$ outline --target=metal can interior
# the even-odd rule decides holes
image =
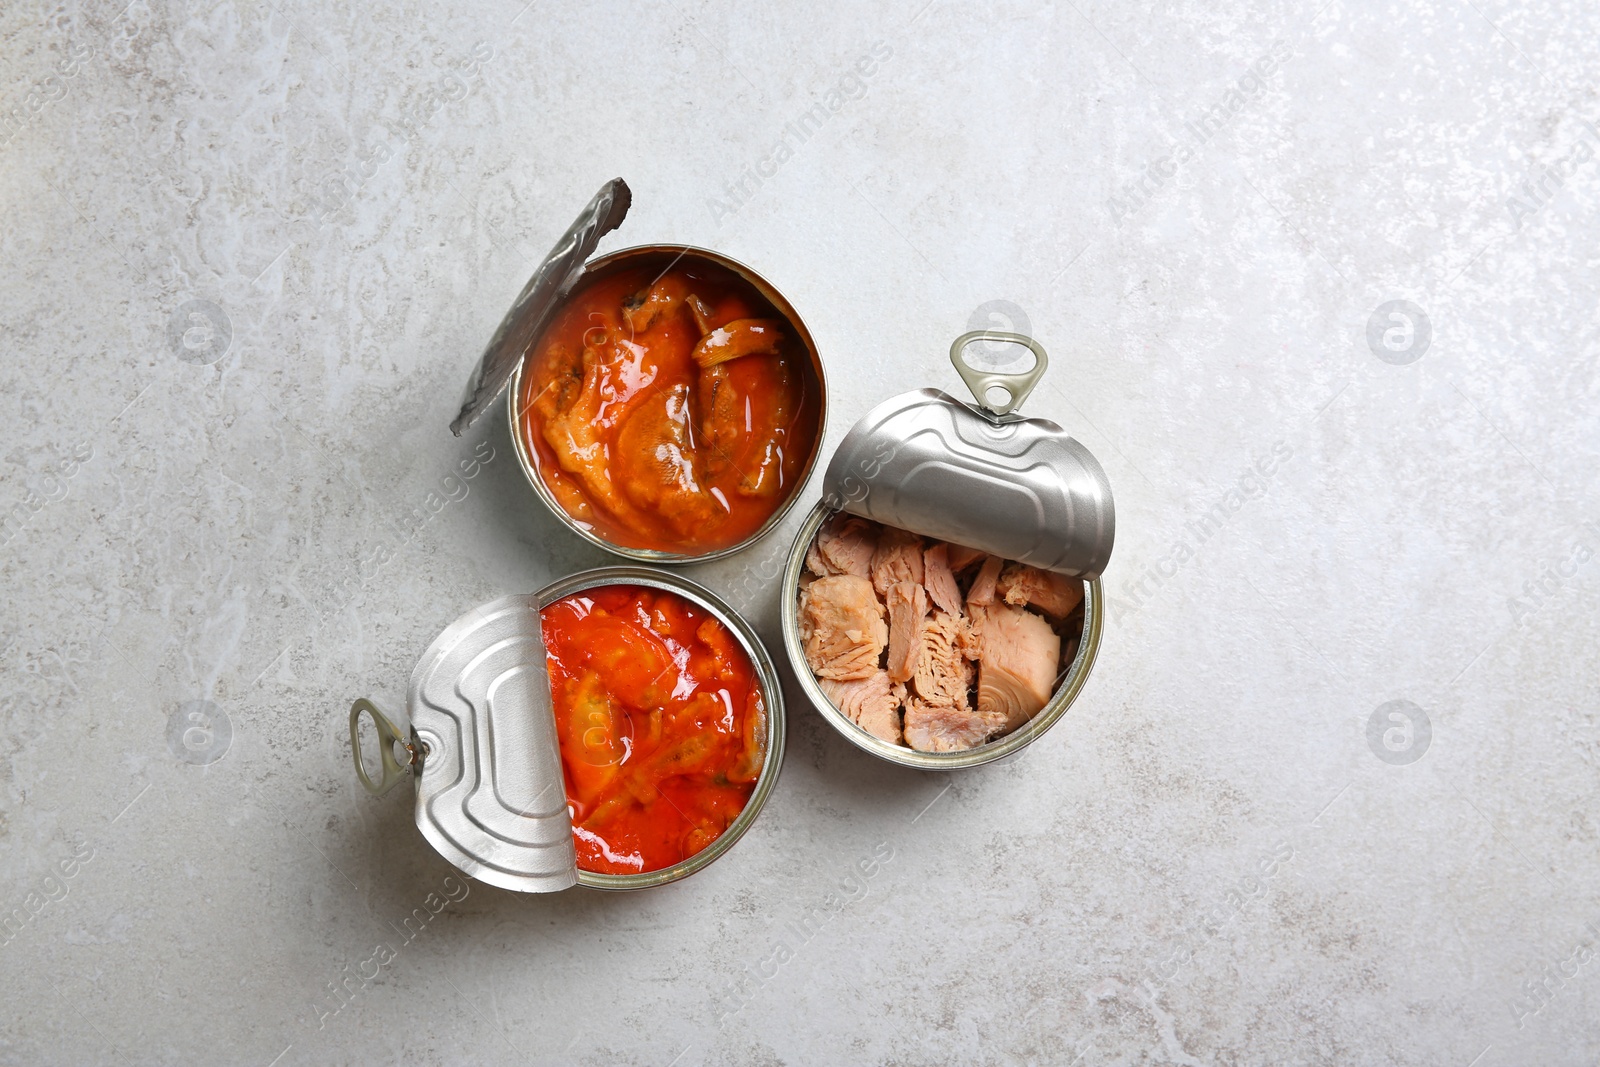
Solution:
[[[783,316],[803,345],[820,391],[817,428],[810,451],[800,467],[799,474],[785,498],[758,530],[734,545],[704,553],[675,553],[618,545],[574,519],[559,502],[539,474],[536,461],[527,444],[526,422],[529,416],[521,401],[523,375],[528,361],[520,361],[507,391],[510,431],[521,468],[537,496],[558,520],[585,540],[617,555],[647,563],[672,565],[704,562],[730,556],[759,540],[780,523],[794,505],[817,465],[827,414],[827,383],[818,349],[804,322],[784,296],[754,270],[720,253],[691,246],[671,245],[644,245],[614,251],[588,262],[575,288],[614,272],[660,262],[663,268],[679,261],[707,264],[727,270],[749,284]]]
[[[623,565],[585,570],[548,585],[536,594],[541,610],[563,597],[610,585],[633,585],[671,592],[687,599],[712,614],[734,634],[755,667],[768,708],[767,743],[765,758],[750,799],[731,825],[706,848],[671,867],[628,876],[578,870],[577,884],[605,890],[633,890],[665,885],[696,873],[726,853],[751,826],[774,788],[784,759],[786,728],[782,689],[771,659],[755,631],[741,615],[714,593],[687,579],[656,568]]]
[[[952,770],[986,764],[1017,752],[1033,742],[1060,720],[1079,694],[1093,666],[1102,637],[1104,608],[1100,579],[1085,582],[1084,629],[1075,658],[1049,701],[1029,722],[1006,736],[974,749],[947,753],[927,753],[884,741],[856,725],[830,701],[819,686],[805,658],[799,634],[798,589],[807,549],[820,527],[836,510],[824,502],[818,504],[799,529],[784,571],[780,607],[784,645],[798,683],[818,712],[844,737],[859,748],[889,762],[925,770]]]

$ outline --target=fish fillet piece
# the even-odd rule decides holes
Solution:
[[[871,560],[877,545],[879,529],[876,525],[858,517],[839,512],[822,525],[815,543],[818,559],[827,569],[818,574],[853,574],[864,578],[869,577]]]
[[[970,707],[969,693],[973,678],[973,666],[963,647],[969,637],[965,623],[959,616],[936,610],[923,624],[918,635],[918,649],[910,682],[915,695],[926,704],[966,709]]]
[[[976,625],[980,651],[978,678],[978,709],[984,713],[1000,715],[1008,732],[1030,720],[1050,700],[1060,655],[1060,638],[1045,618],[1030,611],[1000,602],[986,607]]]
[[[901,743],[902,737],[899,709],[899,697],[892,686],[886,672],[878,670],[864,678],[844,681],[825,679],[819,681],[820,687],[831,702],[852,721],[874,736],[895,744]]]
[[[757,780],[765,758],[768,717],[764,698],[760,688],[751,690],[747,698],[741,751],[738,761],[727,773],[728,780],[735,782],[753,782]]]
[[[988,606],[994,602],[996,593],[997,580],[1004,562],[998,557],[988,555],[968,591],[967,600],[969,609],[975,606]]]
[[[771,367],[768,387],[748,394],[746,408],[749,429],[745,436],[745,444],[737,460],[742,476],[735,489],[743,496],[772,497],[783,488],[785,449],[790,429],[795,420],[801,401],[801,382],[788,362],[778,357],[755,357]]]
[[[887,675],[891,682],[905,682],[912,677],[921,649],[921,630],[928,608],[928,596],[923,586],[914,582],[900,582],[891,586],[885,597],[888,616],[888,644]]]
[[[607,400],[603,386],[608,364],[605,350],[586,346],[580,360],[560,345],[552,350],[547,362],[550,383],[542,386],[533,406],[544,419],[543,433],[561,468],[576,477],[597,503],[622,519],[634,514],[613,483],[607,464],[606,446],[599,436],[600,413]],[[623,359],[634,357],[633,346],[617,346]]]
[[[899,582],[913,582],[921,584],[924,578],[923,543],[921,538],[910,532],[890,527],[884,527],[870,563],[872,583],[879,594],[887,597],[889,587]]]
[[[623,304],[622,315],[628,327],[635,335],[651,328],[663,315],[668,315],[682,305],[688,296],[687,281],[675,273],[669,273],[655,282],[648,288],[626,299]]]
[[[924,567],[924,583],[930,598],[934,604],[944,611],[958,615],[962,613],[962,598],[949,561],[949,544],[939,542],[926,548],[923,553]]]
[[[847,574],[825,577],[811,583],[801,595],[799,618],[799,632],[808,664],[819,679],[846,680],[866,678],[879,669],[881,656],[887,641],[885,610],[868,579]]]
[[[690,429],[688,385],[680,384],[645,398],[627,417],[617,436],[615,464],[622,489],[634,503],[663,517],[681,536],[704,535],[718,525],[729,515],[726,507],[702,486]]]
[[[913,749],[926,752],[948,752],[968,750],[981,746],[1005,728],[1004,716],[980,710],[931,705],[912,699],[905,708],[903,730],[906,744]]]
[[[749,318],[733,320],[705,335],[693,351],[692,357],[698,366],[706,368],[731,360],[758,354],[777,355],[783,335],[780,320]]]
[[[1063,618],[1082,603],[1084,594],[1083,582],[1079,579],[1014,562],[1006,564],[998,579],[996,588],[1007,604],[1015,606],[1032,606],[1055,618]]]
[[[709,477],[716,478],[732,465],[743,419],[743,406],[726,367],[720,365],[700,371],[697,386],[698,420],[696,437],[704,448],[706,470]]]
[[[788,434],[802,399],[801,383],[789,362],[775,355],[754,355],[738,364],[717,364],[699,371],[697,438],[704,443],[707,475],[716,480],[732,467],[740,477],[734,488],[743,496],[773,496],[783,488],[783,463]]]

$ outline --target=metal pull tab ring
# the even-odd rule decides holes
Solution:
[[[418,762],[418,746],[403,736],[388,717],[366,698],[359,698],[353,702],[350,712],[350,739],[356,771],[361,782],[368,792],[380,797],[409,775]],[[363,761],[358,730],[359,719],[363,711],[371,716],[378,736],[381,767],[379,781],[374,781]],[[397,741],[407,754],[406,762],[402,763],[394,753]]]
[[[1047,365],[1047,357],[1042,345],[1031,337],[1013,333],[978,329],[962,335],[951,345],[950,354],[952,363],[971,391],[979,407],[992,416],[1007,415],[1019,407],[1042,377]],[[963,351],[966,346],[978,340],[990,340],[1015,343],[1028,348],[1035,356],[1035,365],[1025,372],[1011,373],[980,370],[965,361]]]

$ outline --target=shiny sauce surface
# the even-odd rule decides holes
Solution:
[[[793,492],[814,449],[821,424],[821,388],[803,343],[790,324],[747,282],[718,265],[684,262],[663,270],[650,266],[622,270],[579,284],[531,349],[520,401],[524,444],[544,485],[571,519],[615,545],[695,555],[732,546],[755,534]]]
[[[741,813],[753,790],[765,756],[767,713],[759,679],[747,653],[727,627],[701,607],[674,593],[635,586],[604,586],[563,598],[542,610],[542,623],[567,795],[580,870],[613,874],[647,873],[672,866],[711,845]]]

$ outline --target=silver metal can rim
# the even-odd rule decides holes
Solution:
[[[859,727],[835,707],[821,689],[806,660],[798,628],[798,584],[808,546],[822,523],[836,510],[824,502],[818,503],[799,529],[784,572],[780,608],[784,644],[796,679],[813,706],[842,736],[862,750],[889,762],[924,770],[946,771],[977,766],[1010,756],[1039,738],[1062,718],[1081,691],[1095,662],[1103,634],[1103,597],[1099,578],[1086,581],[1084,630],[1077,653],[1063,681],[1042,710],[1020,729],[976,749],[947,753],[928,753],[884,741]]]
[[[578,870],[577,884],[605,890],[637,890],[663,885],[689,877],[727,853],[752,825],[776,785],[785,754],[786,722],[781,684],[774,665],[758,635],[742,615],[709,589],[674,573],[655,568],[630,565],[619,565],[584,570],[558,580],[536,592],[540,609],[570,595],[610,585],[635,585],[675,593],[703,607],[730,629],[750,657],[766,698],[768,718],[766,754],[756,784],[741,813],[717,839],[698,853],[667,868],[638,874],[618,875]]]
[[[538,498],[560,522],[587,541],[615,555],[645,563],[675,565],[708,562],[733,555],[756,543],[779,525],[799,500],[820,461],[828,407],[826,374],[813,338],[796,310],[775,286],[752,268],[721,253],[690,245],[654,244],[619,249],[593,259],[585,266],[584,275],[611,267],[627,259],[647,254],[676,253],[684,257],[699,257],[738,274],[757,288],[798,331],[811,359],[821,394],[817,432],[811,453],[786,498],[759,529],[737,544],[698,555],[619,546],[578,522],[561,505],[540,476],[522,433],[521,381],[527,361],[519,361],[507,392],[507,407],[513,446],[523,472]]]

